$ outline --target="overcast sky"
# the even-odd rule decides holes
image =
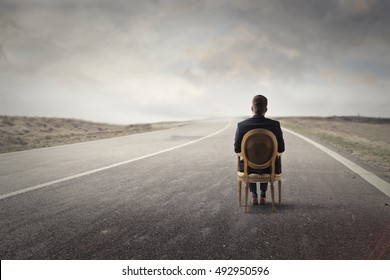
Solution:
[[[244,0],[230,1],[142,0],[0,0],[0,114],[78,118],[115,123],[129,123],[242,115],[250,115],[250,101],[255,94],[265,94],[269,100],[268,116],[304,116],[357,115],[390,117],[390,1],[370,0],[270,0],[266,1]]]

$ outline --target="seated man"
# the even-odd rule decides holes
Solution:
[[[265,114],[267,111],[267,104],[268,102],[266,97],[262,95],[256,95],[253,99],[251,108],[253,116],[250,118],[238,123],[235,138],[234,146],[234,150],[237,154],[241,152],[241,143],[244,136],[250,130],[259,128],[266,129],[272,132],[275,136],[278,142],[278,152],[281,153],[285,151],[285,146],[282,131],[279,122],[271,119],[265,118]],[[252,204],[257,206],[258,202],[258,197],[257,192],[256,183],[249,183],[249,187],[252,194]],[[268,183],[260,183],[260,188],[261,192],[260,203],[261,205],[265,204],[266,193],[268,185]],[[281,173],[281,162],[278,156],[275,163],[275,173]],[[254,173],[262,174],[263,173],[269,173],[270,171],[266,169],[260,170],[250,169],[249,172]],[[243,172],[243,161],[241,161],[240,168]]]

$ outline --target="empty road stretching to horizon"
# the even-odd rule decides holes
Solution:
[[[233,140],[237,121],[210,120],[195,122],[181,127],[122,137],[0,155],[0,259],[390,259],[390,198],[328,154],[297,136],[284,130],[286,149],[282,159],[283,169],[282,205],[276,205],[276,213],[271,212],[270,193],[267,197],[268,203],[264,206],[250,206],[247,213],[238,205],[236,167],[236,156],[233,150]]]

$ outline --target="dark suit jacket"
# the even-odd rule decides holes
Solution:
[[[277,140],[278,144],[278,152],[281,153],[285,151],[285,145],[281,128],[279,122],[271,119],[266,118],[260,115],[254,115],[254,116],[238,123],[235,138],[234,147],[234,151],[237,153],[241,152],[241,143],[244,136],[247,132],[253,129],[261,128],[266,129],[272,132],[275,136]],[[276,173],[281,173],[281,165],[280,160],[278,157],[275,164],[275,169]],[[254,169],[252,173],[258,173]]]

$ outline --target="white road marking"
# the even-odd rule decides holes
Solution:
[[[138,157],[107,166],[85,172],[66,177],[41,184],[23,189],[13,192],[2,195],[0,195],[0,200],[15,196],[21,194],[42,188],[59,183],[73,179],[78,178],[105,170],[123,165],[140,160],[161,154],[167,152],[201,141],[216,135],[224,131],[231,125],[231,120],[224,128],[223,128],[213,133],[198,139],[182,144],[153,153]]]
[[[349,160],[345,158],[339,154],[312,140],[295,132],[285,128],[282,129],[294,135],[299,137],[304,140],[320,149],[335,159],[360,176],[365,180],[371,184],[389,197],[390,197],[390,184],[377,176]]]

